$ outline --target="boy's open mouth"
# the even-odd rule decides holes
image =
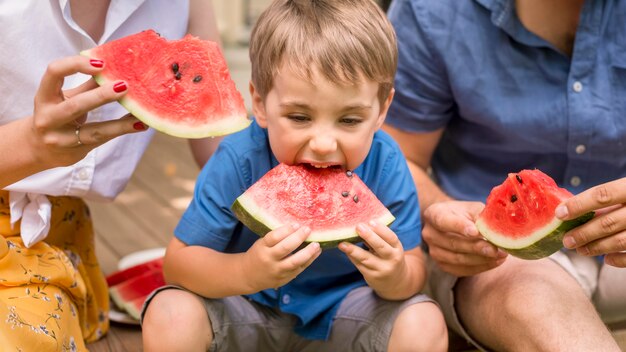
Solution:
[[[311,163],[305,162],[300,164],[308,168],[318,169],[335,168],[340,169],[343,167],[342,166],[338,164],[326,163]]]

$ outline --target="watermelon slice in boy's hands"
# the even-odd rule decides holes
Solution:
[[[217,43],[201,40],[188,34],[181,40],[168,41],[152,30],[147,30],[102,45],[82,52],[81,55],[104,61],[104,69],[94,79],[100,84],[120,80],[126,81],[128,85],[128,93],[118,101],[130,112],[148,125],[162,132],[175,136],[187,138],[199,138],[224,135],[241,130],[250,124],[243,99],[230,76],[226,62]]]
[[[232,210],[240,221],[254,232],[261,236],[274,229],[294,222],[310,228],[311,232],[305,242],[319,242],[322,248],[336,247],[341,241],[357,242],[361,240],[355,229],[358,223],[373,220],[386,226],[396,219],[356,174],[333,167],[319,169],[302,165],[289,166],[285,164],[279,164],[244,192],[232,205]]]
[[[537,259],[549,256],[563,247],[562,243],[563,235],[568,231],[590,220],[594,215],[593,211],[575,219],[567,221],[558,220],[555,215],[555,209],[564,200],[572,196],[571,192],[557,186],[554,180],[542,172],[536,170],[523,170],[518,173],[510,173],[505,181],[500,185],[493,188],[486,201],[486,205],[476,221],[476,225],[480,233],[490,242],[515,256],[525,259]]]

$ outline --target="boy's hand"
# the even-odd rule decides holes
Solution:
[[[381,297],[391,299],[400,299],[385,294],[388,290],[390,294],[403,280],[407,279],[409,270],[406,263],[404,249],[396,234],[387,226],[373,222],[368,225],[360,223],[357,227],[357,231],[361,237],[369,247],[369,251],[350,243],[343,242],[339,245],[339,249],[344,252],[362,274],[368,285],[378,293]]]
[[[256,241],[244,256],[244,272],[248,273],[247,279],[254,293],[265,289],[281,287],[292,280],[312,263],[322,253],[319,243],[313,242],[297,252],[293,253],[305,240],[310,233],[310,229],[296,224],[283,226],[268,233]]]

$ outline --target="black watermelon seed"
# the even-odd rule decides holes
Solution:
[[[518,199],[516,195],[512,195],[511,198],[511,202],[513,203],[517,201]]]
[[[358,203],[359,199],[357,195],[356,194],[353,198],[353,201],[356,203]]]
[[[353,173],[351,170],[347,170],[346,173],[346,174],[348,177],[352,177]]]
[[[516,178],[517,180],[520,184],[523,183],[521,176],[520,177],[517,173],[516,175]]]
[[[348,191],[344,191],[341,193],[343,197],[347,197],[349,194],[349,192]]]
[[[176,80],[180,80],[182,75],[181,74],[180,72],[176,72],[175,77]]]
[[[193,78],[193,82],[196,83],[200,82],[202,80],[202,76],[200,75],[198,75]]]
[[[176,74],[179,73],[179,67],[178,63],[173,63],[171,67],[173,72]]]

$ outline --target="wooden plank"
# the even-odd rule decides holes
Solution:
[[[87,345],[90,352],[140,352],[143,350],[142,343],[141,329],[137,326],[131,326],[113,323],[109,332],[103,339]]]

